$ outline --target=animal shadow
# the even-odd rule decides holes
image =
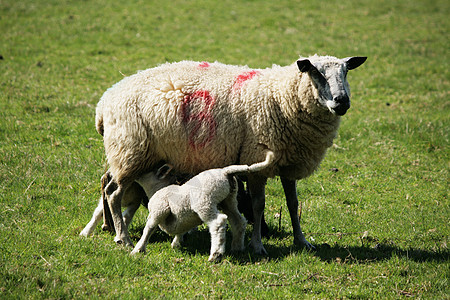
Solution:
[[[246,247],[244,251],[239,253],[234,253],[230,252],[232,236],[230,230],[227,230],[226,240],[226,250],[225,259],[229,262],[239,265],[249,264],[273,260],[281,260],[295,253],[306,251],[324,261],[332,263],[370,263],[388,260],[395,256],[409,259],[418,262],[434,261],[439,262],[444,262],[450,260],[450,253],[448,250],[442,251],[433,251],[416,248],[403,249],[390,242],[388,243],[366,244],[359,246],[349,246],[337,244],[331,246],[327,243],[319,244],[315,244],[315,250],[309,250],[292,244],[292,233],[287,231],[274,229],[269,226],[270,232],[269,236],[263,239],[263,244],[269,255],[260,255],[254,254],[249,244],[252,231],[248,229],[246,233]],[[179,251],[189,255],[201,255],[208,256],[210,251],[210,235],[206,226],[201,226],[196,230],[185,235],[183,243]],[[170,243],[173,238],[161,231],[157,231],[150,239],[148,247],[153,243],[162,242]],[[140,234],[136,232],[133,239],[139,239]],[[282,242],[289,238],[289,243]]]
[[[317,245],[314,255],[320,258],[321,260],[329,262],[358,263],[368,263],[387,260],[395,256],[409,259],[418,262],[434,261],[439,262],[449,261],[450,255],[448,250],[435,252],[428,250],[415,248],[403,249],[390,243],[379,243],[373,246],[369,245],[354,246],[336,245],[332,246],[325,244]]]

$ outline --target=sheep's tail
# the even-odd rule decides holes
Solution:
[[[99,134],[103,136],[104,132],[103,119],[103,98],[101,98],[98,104],[97,103],[95,121],[96,129]]]
[[[266,168],[272,164],[275,156],[273,152],[269,150],[268,149],[266,153],[266,157],[265,161],[253,164],[249,166],[247,165],[233,165],[225,168],[225,171],[227,175],[233,175],[243,173],[248,173],[257,172],[262,170]]]

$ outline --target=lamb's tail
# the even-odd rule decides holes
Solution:
[[[265,161],[258,163],[252,164],[251,166],[245,165],[235,165],[229,166],[225,168],[225,171],[227,175],[236,175],[242,173],[246,173],[257,172],[266,168],[272,164],[275,156],[273,152],[269,150],[268,149],[266,153],[266,157]]]

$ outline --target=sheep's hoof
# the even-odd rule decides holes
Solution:
[[[102,231],[107,231],[111,232],[113,231],[111,227],[109,225],[105,224],[103,224],[101,228],[102,228]]]
[[[245,248],[243,245],[242,247],[240,246],[238,247],[233,247],[231,248],[231,252],[236,253],[240,253],[244,251],[245,249]]]
[[[114,240],[118,245],[122,245],[127,246],[133,248],[134,248],[134,246],[130,239],[125,239],[123,240],[117,237],[115,237]]]
[[[231,250],[231,252],[242,252],[246,249],[245,248],[243,240],[242,242],[236,243],[232,243]]]
[[[223,254],[221,253],[217,253],[217,252],[215,253],[210,255],[209,259],[207,260],[210,262],[218,263],[222,260],[223,256]]]
[[[255,255],[267,256],[268,254],[268,252],[267,252],[262,244],[256,245],[251,244],[250,246],[253,248],[253,251]]]
[[[294,244],[307,250],[312,250],[312,251],[316,250],[316,247],[314,246],[305,239],[303,240],[298,240],[294,239]]]

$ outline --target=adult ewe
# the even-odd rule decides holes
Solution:
[[[301,58],[289,66],[275,66],[265,69],[251,69],[245,66],[234,66],[215,63],[185,61],[177,63],[167,63],[125,78],[104,93],[98,104],[96,114],[96,124],[98,132],[103,134],[106,154],[115,183],[111,183],[106,190],[116,232],[115,241],[133,246],[121,216],[120,205],[124,191],[141,175],[161,161],[172,164],[177,171],[194,174],[210,169],[236,164],[250,165],[264,159],[266,148],[275,152],[275,163],[270,167],[248,176],[248,183],[253,205],[255,220],[251,242],[255,252],[259,254],[266,253],[261,241],[260,226],[265,203],[265,186],[267,178],[277,176],[281,178],[293,227],[294,243],[311,248],[301,230],[298,215],[298,204],[295,181],[311,175],[317,168],[336,135],[340,119],[350,107],[350,92],[346,76],[348,71],[361,65],[367,57],[352,57],[343,59],[317,55],[307,58]]]

